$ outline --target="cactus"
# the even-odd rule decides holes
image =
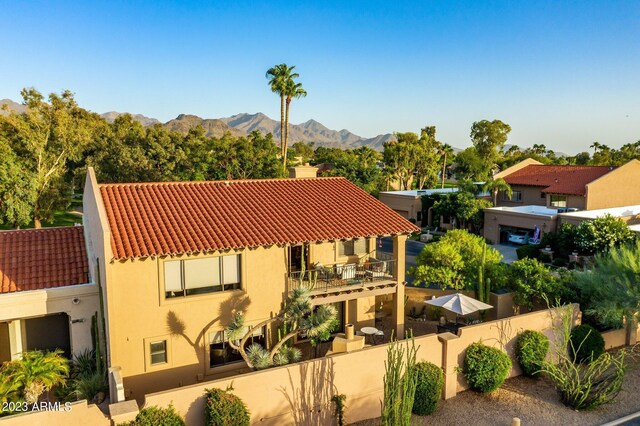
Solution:
[[[483,247],[481,263],[478,269],[477,299],[483,302],[488,304],[490,300],[491,285],[491,281],[489,278],[485,278],[485,270],[486,248],[486,243]],[[486,310],[480,312],[480,316],[483,321],[486,315]]]

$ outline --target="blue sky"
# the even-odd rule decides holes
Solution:
[[[44,92],[72,90],[83,107],[99,112],[115,110],[139,113],[165,121],[183,112],[213,118],[244,112],[263,112],[277,120],[280,102],[268,89],[264,73],[272,65],[283,62],[295,65],[310,96],[293,104],[291,122],[298,123],[313,118],[333,129],[345,128],[364,137],[395,131],[418,131],[423,125],[437,125],[439,139],[456,147],[470,146],[469,129],[474,120],[499,118],[513,126],[509,141],[524,147],[540,142],[556,150],[571,153],[587,149],[594,140],[615,147],[640,140],[640,1],[506,1],[435,1],[403,2],[381,1],[263,2],[143,2],[31,2],[0,0],[0,26],[2,33],[0,76],[0,97],[18,100],[21,87],[34,86]]]

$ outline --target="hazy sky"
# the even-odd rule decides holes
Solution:
[[[499,118],[513,127],[509,142],[525,147],[540,142],[556,150],[572,153],[586,149],[595,140],[613,147],[640,140],[640,1],[471,1],[467,2],[325,1],[312,3],[221,1],[47,2],[0,0],[0,98],[19,99],[20,88],[31,85],[44,92],[72,89],[82,107],[101,112],[114,110],[139,113],[165,121],[183,112],[213,119],[242,112],[263,112],[278,120],[280,102],[268,89],[264,73],[272,65],[283,62],[295,65],[310,96],[293,104],[291,122],[298,123],[313,118],[336,130],[344,128],[365,137],[396,131],[418,131],[423,125],[437,125],[438,139],[457,147],[469,146],[469,127],[474,120]]]

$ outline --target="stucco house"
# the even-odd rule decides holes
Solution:
[[[70,227],[6,231],[0,232],[0,363],[20,358],[23,351],[61,349],[67,357],[87,349],[92,349],[91,318],[99,309],[98,287],[91,279],[85,247],[84,228],[80,226]]]
[[[597,166],[544,165],[533,159],[527,159],[495,175],[493,179],[502,178],[511,186],[513,193],[509,198],[505,192],[498,193],[498,207],[485,209],[484,236],[490,241],[497,243],[506,241],[508,233],[519,231],[532,231],[537,227],[542,232],[553,232],[558,228],[558,213],[613,208],[640,204],[640,193],[637,189],[637,184],[640,180],[640,161],[633,160],[619,167]]]
[[[407,236],[418,228],[344,178],[302,178],[199,182],[99,184],[89,168],[84,193],[84,224],[88,233],[90,264],[97,266],[104,289],[108,363],[120,386],[120,397],[112,392],[112,403],[121,397],[141,399],[147,393],[183,386],[245,370],[245,365],[228,345],[224,331],[234,312],[243,311],[250,327],[278,313],[289,292],[298,285],[310,286],[314,304],[335,304],[341,325],[352,322],[356,328],[375,324],[376,296],[392,295],[394,332],[404,336],[404,299],[405,243]],[[277,329],[254,329],[253,339],[269,347],[277,341]],[[384,259],[376,254],[377,238],[393,236],[393,257]]]

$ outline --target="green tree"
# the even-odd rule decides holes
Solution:
[[[68,361],[61,355],[61,351],[48,352],[34,351],[31,351],[22,353],[22,359],[9,362],[4,364],[0,370],[0,380],[5,383],[10,383],[21,392],[25,401],[30,404],[35,404],[43,392],[50,390],[53,386],[64,383],[69,371]]]
[[[33,192],[27,199],[33,200],[31,213],[35,227],[40,229],[42,220],[51,219],[55,210],[66,207],[68,201],[65,193],[69,186],[64,180],[69,160],[80,159],[84,149],[92,139],[94,124],[102,119],[97,116],[79,107],[70,91],[64,91],[60,95],[53,93],[49,95],[47,103],[37,90],[31,88],[20,91],[27,109],[24,113],[11,112],[5,116],[0,116],[0,139],[6,142],[14,153],[19,165],[24,172],[23,178],[28,180],[30,184],[23,187],[23,190],[30,188]]]
[[[527,307],[529,310],[533,309],[535,302],[542,303],[546,299],[552,301],[561,296],[557,278],[541,263],[537,259],[525,258],[516,261],[512,263],[509,271],[511,288],[514,292],[514,301],[519,305]]]
[[[35,194],[34,181],[30,179],[30,175],[28,171],[21,167],[20,160],[6,141],[2,139],[2,135],[0,135],[0,224],[9,224],[15,228],[28,224],[31,220],[32,216],[32,209],[35,202]]]
[[[298,141],[292,145],[291,153],[292,152],[292,157],[296,157],[300,158],[301,163],[304,164],[308,163],[314,156],[313,142],[307,143],[301,142],[303,141]]]
[[[582,250],[589,253],[599,253],[624,244],[634,240],[634,235],[625,222],[619,218],[614,217],[609,214],[594,219],[582,222],[577,228],[576,233],[576,245]]]
[[[418,189],[435,187],[437,180],[437,175],[440,169],[440,164],[442,144],[436,140],[436,126],[429,126],[422,129],[420,137],[417,144],[413,149],[416,151],[414,155],[415,159],[414,172]]]
[[[483,172],[482,180],[488,179],[491,175],[492,170],[499,158],[506,142],[511,128],[509,125],[499,120],[487,121],[489,120],[481,120],[472,124],[470,135],[473,145],[477,151],[478,155],[483,161]]]
[[[434,204],[433,209],[436,215],[455,218],[457,227],[466,228],[470,223],[475,230],[482,228],[483,223],[484,211],[485,208],[491,207],[491,203],[486,200],[476,197],[474,194],[467,191],[460,191],[441,195],[438,200]]]
[[[470,147],[458,153],[455,157],[455,174],[458,179],[483,180],[484,168],[484,164],[482,159],[478,154],[477,150],[473,147]]]
[[[384,143],[383,148],[383,155],[385,164],[395,172],[395,176],[399,183],[400,190],[409,190],[414,180],[414,174],[416,167],[417,158],[419,154],[417,147],[419,143],[418,137],[414,132],[395,133],[396,140]]]
[[[484,238],[469,233],[463,230],[453,230],[448,232],[437,242],[426,245],[418,256],[416,262],[416,266],[411,268],[409,272],[415,279],[415,283],[424,285],[437,284],[443,289],[452,288],[457,290],[468,289],[475,289],[479,278],[480,268],[482,264],[483,250],[485,250],[485,264],[486,276],[494,282],[493,271],[499,271],[492,266],[499,263],[502,257],[498,251],[486,245]]]

